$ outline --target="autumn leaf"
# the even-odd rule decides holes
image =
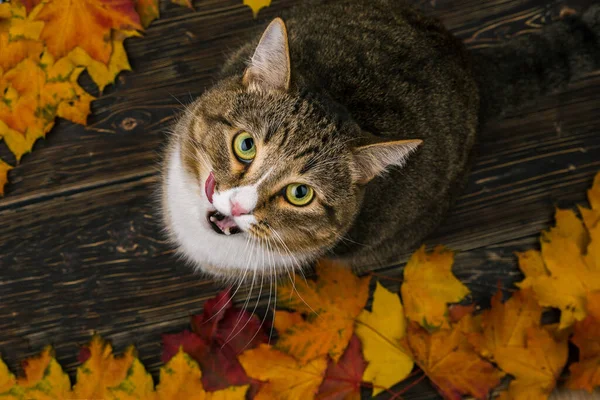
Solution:
[[[525,288],[531,287],[535,291],[540,305],[559,308],[561,312],[560,330],[570,326],[576,321],[580,321],[585,318],[586,313],[585,309],[587,293],[600,290],[600,226],[597,222],[600,218],[600,211],[597,207],[595,193],[600,190],[600,180],[597,175],[593,188],[590,192],[592,210],[582,209],[585,225],[571,210],[556,210],[556,226],[543,234],[541,240],[541,252],[531,251],[519,254],[519,265],[527,278],[518,287]]]
[[[329,360],[327,369],[322,383],[317,394],[316,399],[321,400],[360,400],[360,394],[362,379],[366,364],[361,351],[361,343],[357,337],[353,336],[349,342],[347,347],[344,353],[337,363]]]
[[[470,336],[470,341],[484,357],[494,361],[496,352],[507,347],[525,347],[528,329],[532,327],[539,327],[542,313],[542,309],[538,304],[535,296],[531,290],[524,289],[517,292],[503,304],[502,301],[502,292],[498,291],[491,299],[491,309],[483,311],[481,324],[483,333]]]
[[[112,392],[111,388],[116,386],[126,379],[128,372],[132,365],[135,355],[133,347],[130,347],[121,357],[115,357],[112,351],[112,347],[96,335],[87,346],[82,348],[80,355],[80,359],[83,363],[77,370],[77,382],[73,388],[73,397],[82,399],[87,398],[96,398],[101,399],[110,397]]]
[[[302,400],[314,398],[323,379],[327,366],[327,362],[325,357],[316,358],[304,364],[300,363],[290,356],[266,344],[261,344],[258,348],[246,351],[239,356],[239,360],[244,369],[249,376],[264,382],[254,400],[268,400],[272,399],[291,400]]]
[[[361,340],[363,347],[363,353],[368,364],[363,376],[364,381],[374,383],[373,394],[375,396],[381,392],[406,378],[410,373],[414,364],[408,352],[402,347],[401,342],[406,332],[406,322],[402,305],[398,296],[385,288],[377,281],[373,299],[372,311],[363,310],[356,320],[356,334]]]
[[[171,334],[163,335],[163,362],[169,361],[178,351],[181,345],[183,350],[198,362],[203,372],[202,381],[206,390],[212,391],[224,389],[233,385],[238,386],[252,383],[237,360],[237,356],[245,350],[254,348],[268,340],[258,317],[233,306],[229,289],[222,292],[214,298],[207,301],[204,306],[204,311],[202,315],[192,316],[191,323],[193,332],[185,331],[179,334]]]
[[[44,24],[41,22],[32,21],[26,17],[26,11],[25,7],[18,4],[12,4],[2,3],[0,11],[0,48],[2,52],[0,55],[0,69],[6,71],[14,67],[25,58],[29,58],[38,61],[44,47],[43,41],[38,40],[39,36]]]
[[[541,326],[541,316],[542,312],[531,289],[522,289],[514,294],[510,299],[502,303],[502,295],[499,291],[492,299],[491,309],[484,312],[482,316],[482,333],[476,333],[469,335],[469,340],[485,358],[492,360],[505,372],[511,374],[515,378],[509,385],[509,397],[519,399],[545,398],[555,388],[556,380],[567,360],[567,339],[555,339],[551,333]]]
[[[579,349],[579,361],[570,366],[570,376],[566,384],[567,387],[573,389],[584,389],[590,392],[595,388],[600,387],[600,292],[596,292],[588,294],[587,305],[588,316],[585,319],[576,323],[574,327],[574,334],[571,340]]]
[[[98,86],[101,93],[106,86],[113,83],[117,75],[123,71],[130,71],[131,69],[124,46],[124,40],[133,36],[142,36],[136,31],[118,31],[114,30],[111,35],[111,41],[113,49],[110,59],[107,65],[94,59],[89,55],[81,47],[77,47],[70,52],[67,57],[76,66],[86,67],[89,74],[92,79]]]
[[[368,297],[369,278],[360,278],[354,275],[347,266],[331,261],[320,261],[316,267],[318,277],[317,281],[307,281],[303,279],[295,279],[296,283],[291,282],[287,284],[279,286],[277,292],[277,301],[280,306],[300,312],[306,316],[305,320],[297,323],[289,329],[279,332],[280,336],[275,347],[291,355],[303,363],[318,357],[328,355],[337,362],[343,353],[353,333],[354,319],[361,311],[365,304]],[[275,320],[279,319],[276,314]]]
[[[443,328],[449,328],[448,315],[448,303],[455,303],[461,301],[470,291],[453,275],[451,270],[454,258],[454,253],[440,246],[436,247],[432,253],[427,254],[424,245],[412,255],[404,270],[404,281],[401,287],[402,297],[407,318],[418,323],[429,330]]]
[[[271,0],[244,0],[243,4],[251,8],[254,16],[256,18],[258,14],[259,11],[263,8],[270,6],[271,2]]]
[[[172,3],[178,5],[190,8],[190,9],[194,9],[193,8],[192,0],[171,0]]]
[[[17,383],[18,387],[15,392],[22,392],[25,398],[40,400],[53,399],[60,400],[69,398],[71,386],[69,378],[63,371],[61,367],[55,359],[51,348],[47,347],[40,355],[29,359],[23,363],[24,377],[17,378]]]
[[[201,379],[202,374],[196,362],[181,350],[160,370],[160,383],[156,389],[156,400],[177,400],[181,399],[192,400],[244,400],[249,386],[233,386],[223,390],[212,392],[206,392],[202,384]]]
[[[0,161],[0,195],[1,197],[4,193],[4,187],[8,181],[8,173],[12,168],[13,167],[1,160]]]
[[[508,396],[512,399],[546,399],[556,386],[556,381],[562,371],[567,360],[568,351],[567,340],[556,340],[552,334],[543,328],[530,327],[526,333],[526,343],[524,347],[512,346],[497,349],[494,355],[496,362],[501,369],[515,377],[508,387]]]
[[[159,18],[160,13],[158,0],[135,0],[135,8],[140,17],[141,25],[145,28],[147,28],[153,20]]]
[[[106,39],[110,37],[111,29],[125,30],[142,29],[139,16],[136,12],[133,0],[55,0],[45,3],[35,20],[44,21],[45,25],[40,36],[53,56],[59,58],[67,55],[70,51],[79,46],[89,54],[93,59],[108,64],[112,50],[111,41]]]
[[[154,395],[154,384],[151,376],[145,369],[141,362],[135,357],[127,373],[125,380],[121,381],[117,386],[110,388],[111,396],[110,398],[116,400],[134,400],[151,399]]]
[[[491,364],[481,358],[467,340],[467,336],[457,324],[450,329],[443,329],[431,333],[411,321],[407,331],[406,343],[413,355],[415,361],[434,384],[440,393],[447,399],[461,399],[463,395],[469,394],[478,399],[487,399],[490,390],[499,384],[503,374]]]
[[[8,392],[12,387],[16,385],[16,380],[15,376],[11,373],[5,363],[0,359],[0,399],[2,394]]]

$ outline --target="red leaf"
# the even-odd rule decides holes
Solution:
[[[363,373],[366,367],[366,363],[362,355],[361,343],[357,337],[353,335],[343,355],[336,364],[330,359],[324,380],[320,387],[316,398],[322,400],[335,400],[360,399],[360,392]]]
[[[85,363],[90,357],[91,356],[91,352],[89,347],[87,346],[83,346],[80,350],[78,356],[78,362],[81,364]]]
[[[252,384],[251,392],[255,391],[259,383],[249,378],[237,359],[238,355],[245,350],[254,348],[260,344],[267,342],[267,336],[261,326],[261,321],[255,316],[246,311],[234,308],[231,302],[231,289],[226,289],[214,298],[206,301],[203,314],[192,316],[191,320],[192,332],[187,331],[173,335],[163,335],[163,362],[166,362],[177,353],[180,345],[184,345],[184,351],[199,363],[202,371],[202,382],[206,391],[214,391],[237,385]]]

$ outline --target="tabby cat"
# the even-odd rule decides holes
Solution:
[[[337,0],[304,4],[283,19],[272,20],[267,29],[228,58],[221,79],[194,102],[175,124],[165,159],[162,189],[162,209],[168,234],[181,253],[202,270],[219,277],[244,277],[247,273],[272,275],[310,263],[320,256],[336,257],[356,266],[385,263],[414,248],[437,227],[464,185],[479,128],[483,123],[538,96],[566,85],[573,77],[600,67],[600,5],[594,5],[580,15],[567,15],[539,32],[517,37],[500,46],[470,52],[436,20],[397,0]]]

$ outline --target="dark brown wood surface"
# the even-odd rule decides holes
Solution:
[[[95,102],[87,128],[62,121],[10,175],[11,183],[0,203],[0,353],[14,371],[19,371],[18,361],[38,352],[47,344],[54,344],[58,359],[70,374],[75,371],[77,350],[95,331],[111,341],[119,351],[133,342],[147,368],[156,375],[160,362],[160,334],[185,329],[190,314],[200,312],[204,301],[221,288],[193,272],[175,257],[163,238],[154,202],[159,156],[169,125],[183,106],[209,86],[226,53],[240,43],[251,28],[301,0],[274,0],[271,7],[262,11],[257,22],[241,0],[196,0],[196,12],[161,2],[162,17],[149,28],[144,37],[126,42],[134,72],[126,73]],[[539,231],[551,225],[555,206],[569,207],[585,201],[585,192],[600,167],[600,72],[574,82],[567,91],[542,98],[539,102],[488,126],[481,136],[479,154],[466,191],[447,220],[427,243],[448,245],[460,251],[453,271],[472,289],[474,298],[484,306],[500,281],[507,287],[520,278],[513,251],[536,247]],[[547,24],[568,1],[520,0],[420,0],[420,7],[438,16],[471,47],[493,45],[512,36]],[[403,255],[396,266],[367,266],[389,276],[401,276]],[[434,397],[436,393],[425,384],[411,391],[409,398]],[[248,294],[247,287],[240,290],[235,300],[243,301]]]

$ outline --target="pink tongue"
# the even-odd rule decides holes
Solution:
[[[213,201],[213,197],[215,186],[215,180],[213,172],[211,172],[205,183],[205,193],[209,201],[212,205]]]
[[[230,217],[226,217],[220,221],[215,220],[214,223],[224,232],[226,232],[232,228],[237,228],[237,226],[235,222]]]

